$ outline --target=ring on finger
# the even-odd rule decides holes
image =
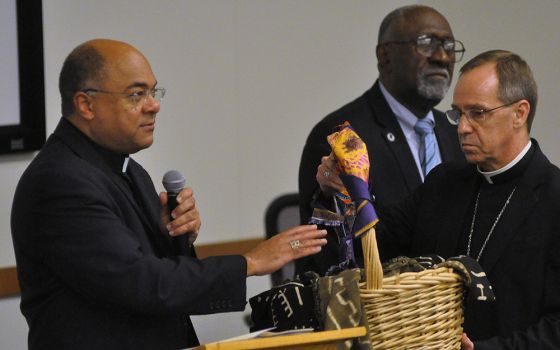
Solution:
[[[300,240],[296,240],[298,239],[294,240],[293,240],[289,242],[290,245],[292,249],[299,249],[299,248],[301,245]]]
[[[330,176],[330,172],[329,170],[325,170],[323,173],[323,175],[326,179],[327,178]]]

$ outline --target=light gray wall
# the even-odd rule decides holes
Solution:
[[[44,28],[47,112],[47,130],[50,135],[58,121],[60,113],[57,79],[63,59],[77,44],[94,37],[110,37],[130,42],[148,56],[160,85],[168,88],[157,123],[156,140],[152,147],[134,156],[151,173],[157,188],[161,189],[160,179],[166,170],[174,168],[182,171],[195,192],[203,223],[199,242],[204,243],[261,237],[263,233],[263,214],[266,206],[276,195],[297,190],[297,169],[302,146],[311,127],[324,115],[354,98],[370,87],[377,75],[375,53],[377,30],[383,16],[394,8],[411,2],[397,1],[343,0],[253,0],[147,1],[108,0],[94,1],[44,0]],[[555,119],[556,82],[560,80],[560,72],[554,63],[560,59],[557,18],[560,14],[560,2],[556,0],[520,1],[503,0],[437,1],[419,1],[436,7],[450,20],[456,35],[467,47],[466,59],[486,49],[503,48],[518,52],[532,65],[540,87],[540,101],[533,133],[553,162],[560,165],[560,152],[556,135],[560,122]],[[0,266],[15,265],[9,227],[9,213],[14,189],[19,177],[34,155],[0,156]],[[0,300],[0,348],[24,349],[26,328],[15,299]],[[213,341],[245,332],[240,313],[195,318],[202,342]],[[249,297],[269,287],[268,278],[251,279]],[[451,95],[441,103],[442,109],[450,105]]]

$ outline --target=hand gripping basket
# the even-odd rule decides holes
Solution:
[[[448,267],[443,267],[416,272],[406,272],[396,276],[383,278],[383,274],[375,236],[375,229],[371,229],[361,237],[363,246],[366,282],[360,283],[360,294],[367,316],[370,337],[373,349],[409,350],[414,349],[434,349],[441,350],[461,348],[460,338],[462,334],[463,312],[462,308],[463,290],[463,284],[461,276]]]

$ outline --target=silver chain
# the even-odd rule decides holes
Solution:
[[[509,203],[513,195],[516,190],[515,186],[507,199],[496,218],[481,248],[476,260],[479,261],[483,251],[484,251],[485,247],[491,236],[499,220]],[[470,256],[471,243],[478,206],[480,194],[480,189],[477,196],[472,220],[470,230],[468,241],[467,251],[467,255]]]

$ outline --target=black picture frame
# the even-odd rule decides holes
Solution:
[[[19,74],[19,85],[20,123],[16,125],[0,125],[0,154],[35,151],[41,148],[45,142],[46,136],[46,123],[44,77],[43,39],[42,0],[16,0],[17,16],[17,31]]]

